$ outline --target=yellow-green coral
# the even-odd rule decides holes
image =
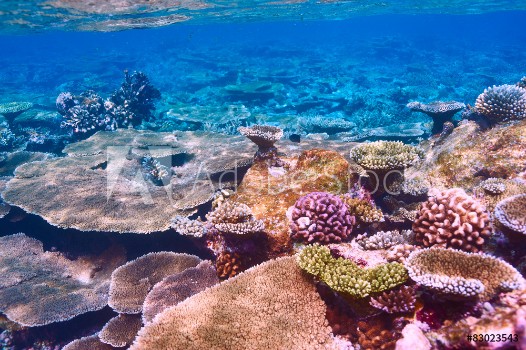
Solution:
[[[378,141],[374,142],[368,143],[358,145],[350,151],[350,157],[357,163],[366,169],[373,170],[387,170],[402,169],[410,166],[414,164],[422,158],[423,154],[421,150],[413,146],[405,144],[399,141]]]
[[[340,196],[344,202],[348,206],[350,214],[354,216],[359,220],[365,223],[382,222],[384,221],[383,213],[381,209],[375,207],[369,202],[365,200],[356,198],[350,198],[347,196]]]
[[[300,267],[305,271],[317,277],[332,289],[345,295],[355,298],[362,298],[366,297],[372,293],[377,293],[394,287],[405,282],[408,277],[407,273],[403,265],[398,263],[389,263],[377,266],[373,268],[361,268],[351,261],[343,258],[333,258],[328,247],[315,244],[305,247],[297,256],[297,261]]]

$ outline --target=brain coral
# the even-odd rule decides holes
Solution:
[[[490,219],[484,205],[472,197],[467,195],[464,190],[457,188],[441,191],[433,188],[429,192],[430,197],[427,202],[423,203],[422,207],[413,225],[416,241],[426,247],[434,246],[445,247],[450,247],[471,252],[477,252],[482,249],[491,232]]]
[[[399,141],[375,141],[375,142],[360,144],[352,149],[350,152],[350,156],[356,163],[369,170],[387,170],[402,169],[410,166],[418,162],[423,155],[420,150],[413,146],[405,144]]]
[[[312,192],[298,199],[291,211],[291,221],[290,226],[293,239],[310,243],[315,242],[329,243],[334,242],[339,242],[346,239],[350,234],[355,223],[355,218],[351,216],[347,206],[340,197],[324,192]]]
[[[120,249],[111,248],[97,256],[81,256],[74,260],[69,260],[59,253],[55,252],[44,252],[42,243],[23,234],[0,237],[0,312],[4,313],[9,319],[25,326],[34,327],[67,320],[84,313],[99,310],[106,306],[111,272],[125,261],[125,253]]]
[[[148,293],[154,285],[166,277],[183,271],[188,268],[197,266],[201,261],[197,256],[179,253],[167,252],[157,252],[144,255],[119,267],[112,273],[111,280],[108,304],[116,311],[120,313],[133,314],[140,313],[145,299]]]
[[[478,97],[475,104],[475,111],[485,117],[489,122],[494,123],[504,122],[512,120],[518,120],[526,118],[526,89],[520,87],[515,85],[501,85],[487,88]]]
[[[476,298],[486,301],[499,292],[525,288],[526,282],[517,270],[512,266],[504,261],[486,254],[478,253],[468,253],[452,249],[430,248],[412,252],[406,261],[405,265],[412,280],[428,289],[449,297]]]
[[[298,350],[303,349],[335,349],[330,328],[325,318],[326,308],[314,285],[301,271],[291,256],[269,261],[248,270],[235,277],[191,297],[156,316],[153,321],[141,329],[130,350],[166,349],[209,350],[276,349]]]
[[[101,342],[108,344],[114,347],[120,347],[129,346],[134,339],[137,333],[142,326],[141,317],[140,315],[135,315],[119,314],[119,315],[109,320],[98,335]]]
[[[372,293],[378,293],[392,288],[407,281],[407,273],[403,265],[396,263],[381,264],[372,268],[361,268],[351,260],[332,257],[330,249],[328,247],[315,244],[305,247],[297,256],[297,261],[299,266],[308,273],[317,277],[332,289],[345,295],[355,299],[363,298]]]
[[[495,217],[500,223],[510,230],[521,234],[526,236],[526,192],[525,194],[521,194],[510,197],[507,198],[497,204],[494,211]]]

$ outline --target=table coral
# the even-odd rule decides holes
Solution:
[[[109,320],[98,334],[100,341],[113,347],[120,347],[129,346],[133,341],[137,333],[142,326],[141,316],[137,315],[119,314],[119,315]]]
[[[502,260],[486,254],[478,253],[468,253],[452,249],[430,248],[412,252],[405,263],[410,278],[418,284],[441,295],[451,298],[462,298],[488,300],[501,291],[509,291],[526,287],[526,281],[513,266]]]
[[[416,242],[426,247],[434,246],[455,248],[470,252],[477,252],[481,250],[491,234],[490,218],[484,205],[474,198],[466,194],[465,191],[459,188],[455,188],[443,191],[435,189],[429,191],[430,196],[427,202],[423,203],[422,207],[413,225]]]
[[[326,243],[339,242],[346,239],[351,233],[356,219],[351,215],[347,206],[338,196],[323,192],[312,192],[298,199],[291,211],[291,222],[290,226],[293,239],[310,243],[317,242]]]
[[[432,133],[436,134],[442,131],[445,123],[451,121],[452,117],[458,112],[464,109],[467,106],[463,103],[455,101],[449,101],[445,102],[441,101],[437,101],[426,104],[419,102],[411,102],[406,105],[411,111],[416,111],[424,113],[431,117],[433,120],[433,126]]]
[[[403,265],[396,263],[381,264],[372,268],[361,268],[350,260],[332,257],[330,249],[328,247],[315,244],[305,247],[297,256],[297,260],[300,267],[308,273],[317,277],[332,289],[343,294],[343,295],[358,299],[364,298],[372,293],[378,293],[392,288],[407,281],[407,273]]]
[[[84,337],[73,341],[69,343],[64,346],[63,350],[112,350],[115,348],[110,345],[101,342],[96,333],[95,335]]]
[[[526,235],[526,193],[509,197],[500,202],[496,205],[494,213],[497,220],[508,229],[519,234]]]

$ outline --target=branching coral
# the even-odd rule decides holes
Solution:
[[[221,233],[242,236],[262,232],[265,227],[263,221],[255,219],[250,208],[245,204],[232,201],[226,201],[213,211],[206,215],[209,222]]]
[[[426,288],[445,296],[456,298],[478,298],[482,300],[488,300],[501,291],[509,291],[526,287],[526,281],[514,267],[504,261],[486,254],[478,253],[468,253],[452,249],[430,248],[412,252],[406,261],[405,265],[412,280]]]
[[[350,158],[366,169],[384,171],[402,169],[413,165],[421,159],[423,155],[421,151],[415,147],[410,145],[406,145],[399,141],[378,141],[374,142],[361,144],[350,150]]]
[[[392,247],[387,250],[386,257],[387,261],[391,262],[395,262],[404,263],[406,259],[410,254],[411,253],[419,248],[413,245],[409,244],[400,244]]]
[[[451,247],[470,252],[478,252],[486,242],[491,232],[490,219],[484,205],[472,197],[467,195],[464,190],[457,188],[442,191],[435,189],[429,191],[430,196],[427,202],[424,203],[413,225],[413,229],[416,233],[415,238],[416,241],[426,247],[434,246],[445,247]]]
[[[308,273],[317,277],[332,289],[345,295],[355,299],[363,298],[373,293],[378,293],[392,288],[407,281],[407,273],[403,265],[396,263],[383,264],[372,268],[361,268],[352,261],[342,258],[336,258],[332,257],[330,248],[316,244],[304,248],[297,256],[297,261],[300,267]]]
[[[382,310],[386,312],[391,314],[396,313],[406,313],[411,312],[415,310],[416,296],[415,292],[415,288],[411,286],[401,286],[401,287],[388,291],[384,292],[376,297],[371,297],[370,304],[374,307]]]
[[[179,273],[190,267],[194,267],[199,264],[201,260],[196,256],[186,254],[167,252],[157,252],[147,254],[123,265],[116,269],[112,274],[108,304],[116,311],[120,313],[133,314],[140,313],[146,296],[153,286],[167,276]]]
[[[506,183],[503,179],[495,178],[489,178],[481,182],[479,186],[485,191],[493,195],[497,195],[503,193],[506,189]]]
[[[205,236],[208,230],[206,226],[202,221],[196,220],[192,220],[182,216],[176,216],[171,222],[171,227],[178,233],[182,235],[195,237],[198,238]]]
[[[129,346],[134,339],[137,333],[142,326],[141,315],[135,315],[119,314],[119,315],[109,320],[99,333],[98,335],[101,342],[108,344],[114,347],[120,347]]]
[[[475,111],[486,118],[489,122],[494,123],[506,122],[507,121],[524,119],[526,116],[526,89],[515,85],[501,85],[487,88],[478,97],[475,104]]]
[[[386,249],[396,245],[412,242],[414,234],[411,230],[403,230],[402,232],[395,230],[393,231],[380,231],[371,236],[360,235],[356,239],[356,241],[363,249],[370,250]]]
[[[355,218],[349,213],[349,209],[340,197],[324,192],[312,192],[298,199],[291,211],[291,221],[290,226],[293,239],[310,243],[315,242],[330,243],[345,240],[350,234],[355,223]]]
[[[158,315],[153,321],[141,330],[130,350],[179,348],[189,350],[212,349],[228,349],[232,350],[251,349],[334,349],[330,326],[325,319],[326,307],[317,292],[315,287],[297,266],[293,258],[287,257],[266,262],[222,283],[193,296]]]
[[[495,217],[498,221],[508,229],[519,234],[526,235],[526,193],[506,198],[497,204],[494,211]]]
[[[357,198],[353,198],[348,194],[344,195],[340,197],[349,209],[349,213],[353,216],[358,220],[364,223],[383,222],[384,220],[383,213],[381,209],[376,207],[372,201]]]
[[[444,101],[436,101],[428,104],[417,102],[411,102],[406,105],[410,110],[425,113],[433,119],[433,126],[432,133],[436,134],[442,131],[445,123],[451,120],[452,117],[458,112],[464,109],[467,106],[463,103],[454,101],[442,102]]]

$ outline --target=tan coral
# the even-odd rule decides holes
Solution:
[[[406,261],[405,265],[412,280],[430,290],[451,298],[468,298],[484,300],[488,300],[501,291],[508,291],[526,288],[526,282],[517,270],[511,265],[504,261],[489,255],[480,253],[468,253],[452,249],[432,248],[412,252]]]
[[[22,325],[33,327],[68,320],[76,316],[87,312],[99,310],[107,305],[111,272],[125,261],[125,252],[119,248],[111,247],[98,256],[81,256],[74,260],[70,260],[57,252],[43,252],[43,244],[39,241],[21,234],[0,237],[0,240],[0,310],[10,319]]]
[[[325,318],[326,307],[318,294],[314,285],[301,271],[292,257],[285,257],[263,263],[231,279],[191,297],[158,315],[152,322],[141,329],[130,350],[169,349],[204,350],[285,349],[289,350],[328,349],[335,348],[328,323]]]
[[[185,269],[197,266],[201,261],[197,256],[179,253],[167,252],[157,252],[147,254],[125,264],[112,272],[108,304],[116,311],[120,313],[135,314],[141,312],[144,301],[148,293],[154,285],[166,277],[184,271]]]
[[[110,345],[101,342],[96,333],[95,335],[84,337],[73,341],[65,345],[61,350],[113,350],[114,348]]]
[[[499,223],[506,227],[507,229],[522,235],[526,237],[526,193],[524,194],[516,195],[505,199],[497,204],[495,208],[494,214]]]
[[[436,246],[443,247],[450,247],[470,252],[476,252],[480,251],[487,240],[491,232],[490,221],[489,215],[486,211],[484,205],[472,197],[467,195],[464,190],[457,188],[441,191],[432,188],[429,192],[430,197],[427,202],[423,203],[422,207],[413,225],[416,241],[426,247]]]
[[[142,325],[141,316],[139,315],[135,315],[119,314],[119,315],[109,320],[103,328],[98,334],[100,341],[114,347],[120,347],[129,346],[133,341]]]

